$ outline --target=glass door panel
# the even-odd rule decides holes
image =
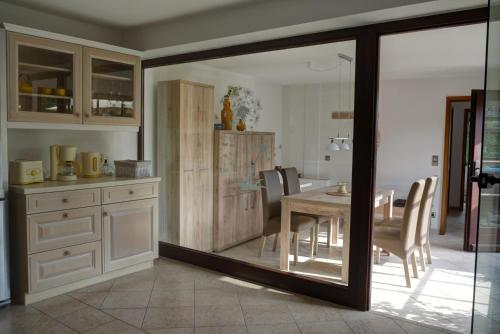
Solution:
[[[11,121],[65,122],[70,123],[81,123],[80,100],[79,86],[81,69],[81,46],[34,37],[10,33],[9,37],[10,45],[10,55],[9,59],[10,71],[9,89],[11,93],[9,119]]]
[[[139,101],[140,77],[138,73],[140,66],[139,60],[137,57],[125,55],[108,51],[93,49],[86,49],[85,72],[85,83],[89,91],[86,95],[85,100],[85,122],[87,123],[139,125]]]
[[[482,157],[480,165],[480,173],[475,180],[480,187],[476,263],[476,273],[473,321],[472,329],[474,333],[500,333],[500,194],[500,75],[500,28],[500,0],[490,0],[490,19],[489,26],[486,83],[486,88],[484,101],[482,151]]]

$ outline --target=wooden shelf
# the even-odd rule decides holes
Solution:
[[[94,78],[110,80],[129,81],[133,80],[132,79],[125,77],[113,75],[97,73],[92,73],[92,77]]]
[[[115,125],[105,125],[83,124],[54,123],[23,122],[7,122],[7,129],[21,129],[44,130],[68,130],[91,131],[103,131],[126,132],[133,132],[137,133],[139,130],[139,126]]]
[[[47,98],[58,99],[71,100],[72,98],[73,97],[66,96],[50,95],[34,93],[24,93],[20,92],[19,95],[22,96],[34,97]]]
[[[65,68],[61,67],[49,66],[36,64],[21,62],[19,62],[19,67],[23,67],[32,69],[34,73],[35,72],[41,72],[54,71],[70,73],[73,71],[70,69]]]

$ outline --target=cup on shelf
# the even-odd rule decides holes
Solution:
[[[39,87],[38,90],[39,93],[42,94],[47,95],[51,95],[53,94],[53,90],[52,88],[44,87]]]
[[[59,88],[55,89],[55,95],[60,96],[65,96],[66,94],[66,90],[63,88]]]

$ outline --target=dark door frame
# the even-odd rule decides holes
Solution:
[[[382,35],[412,31],[487,22],[489,13],[487,6],[475,9],[369,25],[251,43],[144,60],[142,62],[142,77],[145,69],[162,66],[269,51],[352,40],[356,41],[356,56],[354,118],[355,147],[353,151],[351,229],[355,233],[351,233],[349,279],[348,287],[315,279],[303,277],[293,273],[279,271],[209,253],[202,252],[162,242],[159,249],[160,255],[176,259],[225,273],[240,278],[335,302],[362,310],[370,309],[372,241],[372,212],[375,181],[377,110],[379,51],[379,40]],[[138,159],[144,158],[144,106],[142,106],[142,115],[138,141]],[[144,94],[144,84],[142,88]]]

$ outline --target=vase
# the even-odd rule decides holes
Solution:
[[[223,104],[223,108],[221,111],[221,121],[223,125],[223,129],[226,130],[232,130],[232,126],[233,112],[231,108],[231,103],[228,95],[227,94],[224,98]]]
[[[245,131],[246,129],[246,125],[243,119],[239,119],[239,121],[236,127],[238,131]]]

